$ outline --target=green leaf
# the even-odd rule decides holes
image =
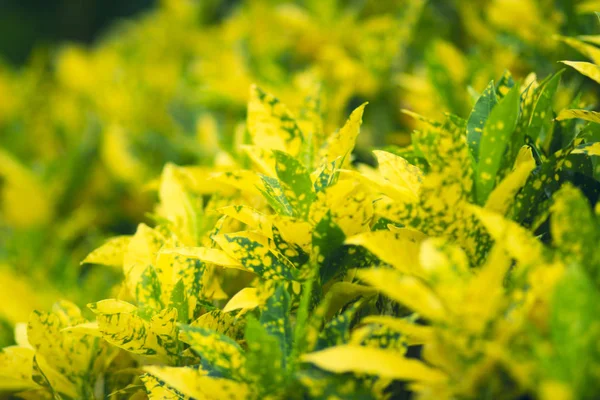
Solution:
[[[493,108],[497,102],[495,91],[494,82],[491,81],[481,95],[475,104],[472,110],[467,123],[467,141],[474,159],[477,162],[479,158],[479,149],[480,139],[486,122]]]
[[[551,208],[552,215],[550,220],[553,243],[564,258],[568,261],[574,261],[585,267],[592,280],[600,287],[600,254],[597,250],[597,246],[600,241],[600,234],[594,213],[589,205],[588,201],[580,191],[571,185],[564,185],[553,195],[554,202]]]
[[[598,324],[598,315],[600,315],[600,296],[598,289],[584,272],[579,267],[572,267],[557,284],[554,290],[549,320],[550,324],[551,343],[553,351],[546,365],[546,372],[550,377],[569,384],[575,391],[575,398],[594,398],[600,391],[600,382],[596,368],[600,360],[600,350],[597,344],[600,336],[600,324]]]
[[[479,157],[475,181],[477,202],[479,204],[484,204],[493,188],[495,183],[496,177],[502,161],[502,157],[513,132],[516,126],[519,110],[519,89],[515,85],[506,95],[493,109],[486,123],[480,140]]]
[[[261,313],[260,322],[268,333],[278,339],[282,357],[281,364],[285,369],[287,357],[290,354],[292,342],[292,332],[291,323],[289,318],[290,308],[290,297],[283,283],[279,283],[272,296],[268,298],[264,308]]]
[[[346,238],[345,234],[338,225],[334,222],[330,211],[328,211],[322,219],[318,222],[313,231],[312,238],[312,242],[311,261],[314,266],[318,266],[322,285],[336,275],[338,264],[334,261],[339,260],[341,254],[340,252]]]
[[[185,292],[185,287],[182,279],[179,279],[175,285],[172,291],[169,306],[176,309],[178,314],[178,322],[183,323],[187,323],[189,318],[188,313],[189,304],[188,306],[188,299]]]
[[[553,101],[558,88],[563,70],[561,70],[552,77],[541,89],[534,106],[529,125],[527,129],[527,135],[532,140],[544,143],[551,138],[553,125]],[[520,145],[514,143],[512,145]]]
[[[266,328],[254,318],[248,318],[246,324],[245,337],[248,348],[246,359],[246,369],[248,372],[249,379],[253,381],[259,389],[261,396],[273,394],[282,389],[282,383],[285,376],[284,366],[281,361],[285,359],[278,338],[270,333]]]
[[[348,343],[350,336],[350,327],[353,319],[356,313],[362,304],[360,300],[351,305],[343,312],[334,317],[334,318],[326,323],[321,332],[317,345],[316,350],[320,350],[329,347]]]

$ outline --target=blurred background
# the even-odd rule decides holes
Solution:
[[[26,319],[33,308],[45,309],[62,296],[80,305],[105,297],[122,278],[119,269],[79,264],[89,252],[111,236],[133,233],[140,222],[152,223],[156,183],[165,164],[233,167],[242,160],[238,147],[244,141],[246,106],[252,82],[279,97],[295,113],[307,98],[319,98],[324,132],[331,133],[343,124],[352,109],[368,100],[356,154],[366,158],[374,146],[407,145],[417,122],[400,110],[407,109],[437,120],[448,112],[467,119],[474,101],[491,80],[522,80],[543,79],[562,67],[556,61],[585,59],[563,43],[565,36],[586,35],[597,42],[599,1],[579,0],[295,0],[126,0],[0,0],[0,283],[0,345],[12,342],[13,324]],[[565,72],[556,107],[566,106],[583,85],[588,87],[586,98],[577,99],[592,104],[597,99],[597,86],[572,71]]]
[[[131,17],[154,6],[156,0],[129,0],[125,1],[115,0],[0,0],[0,56],[6,61],[14,65],[21,65],[26,62],[34,48],[54,46],[63,41],[72,41],[81,43],[90,44],[116,20]]]

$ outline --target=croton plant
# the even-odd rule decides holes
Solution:
[[[23,399],[401,399],[591,399],[600,396],[600,219],[599,193],[600,117],[580,96],[574,96],[567,108],[555,109],[564,69],[541,80],[533,73],[520,81],[507,72],[474,96],[468,118],[449,113],[441,120],[406,111],[416,127],[409,146],[383,148],[357,158],[353,152],[369,103],[354,108],[341,128],[330,132],[325,125],[319,84],[292,108],[256,85],[250,88],[246,124],[235,133],[235,146],[218,151],[211,166],[166,164],[160,177],[144,187],[157,192],[157,202],[146,223],[139,224],[134,234],[113,237],[88,255],[81,263],[102,265],[122,275],[122,282],[106,297],[81,308],[66,300],[32,313],[28,322],[15,325],[15,343],[0,352],[0,388]],[[563,63],[600,84],[600,50],[588,41],[560,36],[560,40],[592,61]]]

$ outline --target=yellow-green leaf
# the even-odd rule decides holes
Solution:
[[[567,110],[562,110],[556,118],[557,121],[572,119],[581,119],[592,122],[596,123],[600,123],[600,113],[581,109],[569,109]]]
[[[129,236],[118,236],[110,239],[101,246],[90,253],[81,263],[90,263],[103,265],[120,267],[123,265],[124,255],[128,247],[131,237]]]
[[[357,274],[361,279],[370,284],[390,298],[401,303],[410,308],[424,317],[436,321],[442,321],[448,318],[447,312],[442,302],[426,285],[416,278],[408,276],[404,276],[398,271],[385,268],[378,268],[374,269],[362,270]]]
[[[572,67],[582,74],[586,76],[599,83],[600,83],[600,68],[598,65],[587,62],[560,61],[563,63]]]
[[[352,345],[342,345],[302,356],[302,361],[314,364],[320,368],[336,373],[345,373],[350,372],[373,375],[385,378],[433,383],[444,382],[447,378],[444,373],[428,366],[422,362],[414,359],[408,359],[394,352],[374,348]]]

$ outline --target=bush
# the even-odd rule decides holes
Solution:
[[[559,36],[579,21],[570,2],[542,9],[535,0],[512,3],[528,18],[521,25],[504,16],[506,2],[456,9],[468,37],[480,36],[470,55],[430,34],[418,39],[411,27],[434,19],[438,5],[415,1],[363,6],[362,13],[331,1],[292,5],[249,2],[221,22],[199,22],[208,9],[182,1],[168,1],[157,11],[118,31],[92,50],[66,48],[60,53],[44,103],[54,106],[42,120],[39,143],[14,143],[1,152],[7,263],[5,304],[0,308],[8,329],[15,324],[14,342],[0,352],[0,388],[24,398],[198,399],[253,398],[524,398],[557,399],[594,398],[600,394],[600,323],[600,259],[594,245],[600,240],[598,217],[600,114],[592,111],[600,62],[595,35],[578,38]],[[512,54],[512,66],[529,66],[533,54],[541,71],[551,70],[554,53],[572,48],[593,62],[563,62],[572,70],[558,70],[540,81],[534,73],[516,78],[506,71],[494,82],[497,66],[481,55],[507,49],[492,37],[508,38],[522,47]],[[24,126],[37,127],[26,103],[16,104],[6,113],[5,129],[16,136]],[[100,237],[117,233],[83,258],[84,269],[60,270]],[[365,152],[371,143],[405,142],[394,128],[413,129],[409,144]],[[149,192],[156,192],[155,205],[130,235],[126,227],[148,210]],[[411,35],[428,45],[420,56],[407,44]],[[40,162],[45,173],[38,175],[16,156]],[[18,266],[29,271],[35,258],[37,275],[22,279]],[[63,169],[52,171],[65,150],[69,161]],[[51,277],[38,294],[28,286]],[[413,87],[395,97],[394,83]],[[65,149],[46,147],[59,137]],[[395,110],[400,104],[416,105],[400,114]],[[54,301],[63,287],[69,300]],[[247,100],[246,123],[238,121]],[[87,230],[96,223],[100,228],[90,237]],[[242,52],[229,44],[248,46]]]

